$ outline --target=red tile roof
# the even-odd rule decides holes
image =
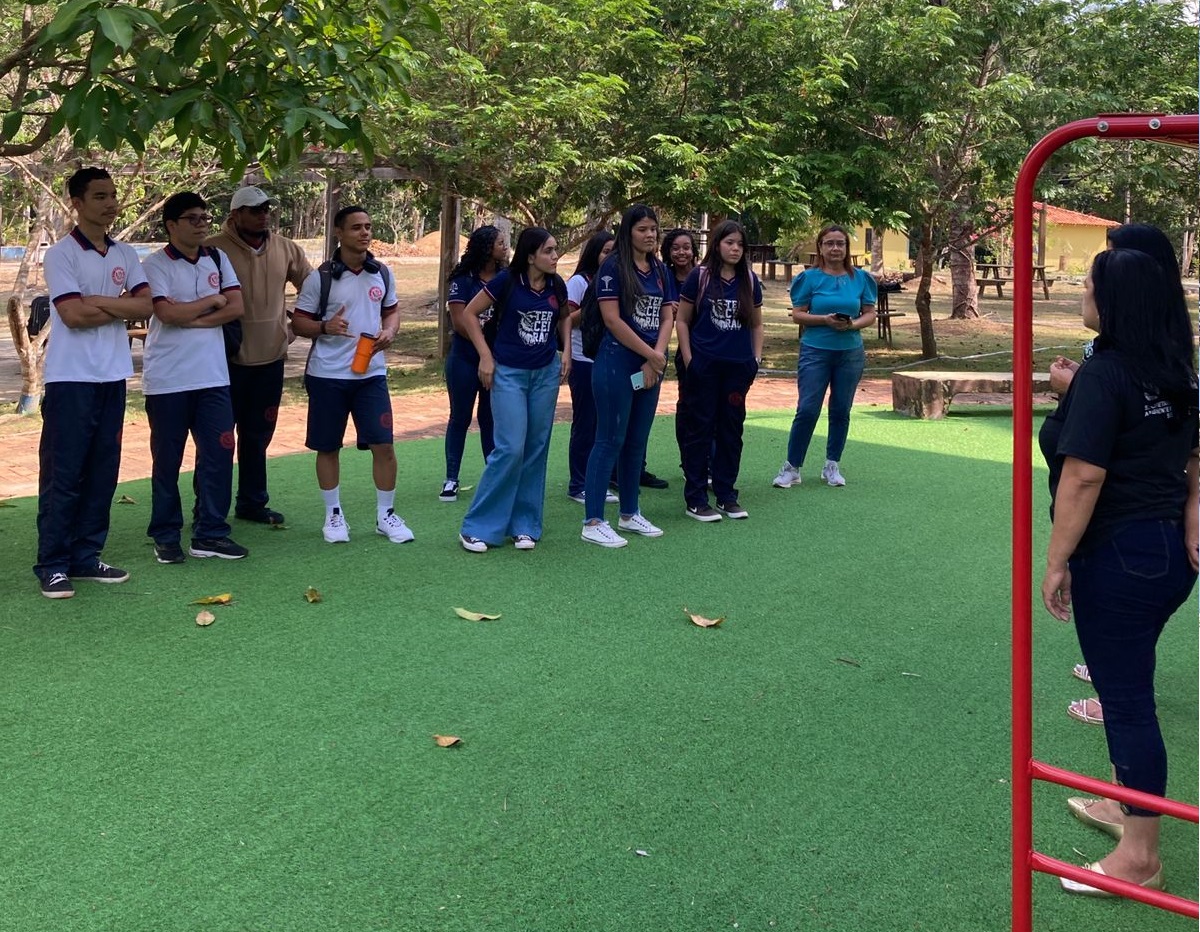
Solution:
[[[1119,222],[1109,220],[1096,216],[1053,206],[1046,205],[1047,222],[1059,225],[1103,226],[1107,228],[1119,226]],[[1041,202],[1033,202],[1033,208],[1035,212],[1039,211],[1043,206]]]

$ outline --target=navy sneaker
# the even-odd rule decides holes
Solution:
[[[75,596],[75,590],[68,576],[64,573],[59,572],[51,574],[41,581],[41,591],[44,597],[54,599],[66,599]]]
[[[211,539],[193,539],[188,552],[192,557],[203,558],[215,557],[232,560],[241,559],[248,555],[249,550],[226,537]]]
[[[179,543],[168,543],[162,544],[156,543],[154,547],[156,560],[161,564],[181,564],[185,562],[186,557]]]
[[[122,583],[129,579],[129,573],[124,570],[110,566],[98,560],[94,567],[81,571],[73,571],[69,573],[69,577],[74,580],[85,580],[109,584]]]

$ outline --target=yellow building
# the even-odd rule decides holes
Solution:
[[[1046,245],[1044,262],[1048,270],[1064,272],[1085,273],[1095,255],[1107,247],[1107,231],[1120,223],[1095,216],[1052,206],[1046,204]],[[1036,201],[1033,206],[1035,230],[1034,255],[1037,254],[1037,228],[1042,204]]]

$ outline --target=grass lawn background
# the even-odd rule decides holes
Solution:
[[[1009,418],[977,412],[926,423],[866,409],[855,412],[842,491],[818,484],[822,423],[802,488],[770,489],[786,440],[787,414],[750,416],[741,497],[751,520],[704,526],[684,517],[671,419],[657,419],[649,466],[672,480],[671,490],[643,492],[643,509],[667,534],[611,552],[578,541],[581,507],[565,499],[565,428],[554,431],[544,539],[535,552],[463,553],[454,536],[467,503],[440,504],[441,441],[402,444],[397,506],[418,540],[399,547],[373,534],[369,456],[346,450],[342,486],[353,542],[334,548],[320,541],[321,505],[308,456],[272,461],[273,503],[289,516],[288,531],[237,525],[249,559],[157,566],[144,533],[150,498],[148,480],[121,485],[138,504],[115,506],[107,559],[134,572],[125,586],[79,585],[77,598],[56,604],[39,597],[32,575],[34,501],[0,509],[0,548],[7,601],[0,633],[0,930],[720,930],[1005,930],[1008,922]],[[1068,674],[1079,657],[1072,630],[1035,611],[1035,735],[1039,758],[1098,776],[1108,773],[1102,731],[1068,719],[1064,706],[1088,691]],[[1169,625],[1160,646],[1159,711],[1171,754],[1171,795],[1196,801],[1197,636],[1193,601]],[[1138,905],[1065,897],[1052,877],[1034,878],[1037,930],[1180,930],[1185,920]],[[1078,863],[1103,856],[1111,842],[1068,816],[1061,787],[1036,788],[1035,839],[1040,850]],[[1171,891],[1196,898],[1196,827],[1167,819],[1163,851]],[[237,600],[202,630],[189,600],[227,591]],[[1035,470],[1038,555],[1048,530],[1044,469]],[[452,606],[504,613],[500,621],[473,623],[455,618]],[[683,606],[727,622],[713,631],[688,625]],[[477,481],[480,454],[470,436],[463,482]],[[461,735],[461,749],[435,748],[431,733]],[[307,585],[323,592],[319,605],[303,601]]]

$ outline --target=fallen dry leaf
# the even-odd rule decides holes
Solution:
[[[462,739],[456,736],[442,735],[436,734],[432,736],[437,746],[447,748],[457,746],[462,744]]]
[[[834,658],[837,662],[856,667],[861,669],[861,663],[851,658],[845,657]]]
[[[269,526],[272,531],[282,531],[290,529],[286,524],[274,524]]]
[[[314,587],[311,586],[305,589],[304,596],[307,603],[317,603],[322,601],[322,594]]]
[[[199,626],[210,626],[215,620],[215,615],[207,610],[201,610],[196,617],[196,624]]]
[[[635,849],[635,855],[641,857],[650,857],[648,851],[641,849]]]
[[[126,504],[130,505],[137,504],[136,500],[127,495],[123,495],[117,500],[116,504]]]
[[[456,606],[453,610],[458,617],[471,621],[496,620],[502,616],[498,613],[494,614],[476,612]]]
[[[193,601],[189,604],[198,605],[225,605],[229,604],[234,600],[230,592],[217,595],[204,597]]]
[[[685,613],[694,625],[704,628],[712,628],[720,625],[726,620],[724,616],[714,619],[710,619],[697,614],[691,613],[687,608],[683,608]]]

